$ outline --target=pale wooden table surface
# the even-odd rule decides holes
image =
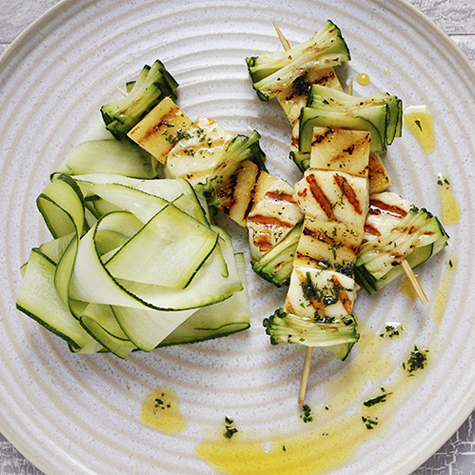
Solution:
[[[461,48],[471,61],[475,65],[475,0],[408,0],[430,18],[451,37],[456,44]],[[412,475],[475,475],[475,410],[458,431],[428,460]],[[52,6],[60,2],[58,0],[0,0],[0,55],[13,40],[31,23]],[[42,473],[20,455],[0,433],[0,475],[12,474],[19,475],[42,475]]]

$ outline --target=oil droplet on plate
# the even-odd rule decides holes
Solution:
[[[424,152],[428,154],[432,153],[435,149],[434,121],[432,113],[426,105],[417,105],[415,106],[408,106],[405,110],[403,116],[403,121],[405,129],[413,135],[415,136]]]
[[[453,278],[457,268],[458,261],[457,257],[453,251],[448,256],[445,263],[445,271],[437,289],[436,298],[434,305],[433,319],[436,324],[440,324],[444,313],[449,295],[449,293]]]
[[[156,430],[163,434],[171,435],[180,433],[187,428],[187,420],[181,415],[179,400],[173,387],[169,386],[153,388],[146,396],[142,404],[140,417],[143,424]]]
[[[384,72],[385,75],[388,75],[390,71],[388,68],[385,68],[383,72]]]
[[[368,75],[364,73],[362,73],[358,76],[357,80],[358,84],[359,84],[362,86],[367,86],[370,84],[370,80]]]
[[[440,202],[440,218],[443,224],[448,225],[455,225],[461,220],[461,212],[460,207],[453,193],[453,192],[450,180],[442,174],[439,174],[437,182]]]

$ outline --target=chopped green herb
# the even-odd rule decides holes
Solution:
[[[419,128],[422,133],[422,131],[423,130],[421,124],[420,119],[416,119],[415,122],[416,124]]]
[[[416,345],[411,352],[407,364],[403,363],[403,369],[407,370],[412,376],[416,370],[423,369],[427,360],[427,354],[428,350],[420,351]]]
[[[380,337],[384,337],[386,336],[390,338],[392,338],[400,335],[400,331],[402,331],[402,327],[397,327],[391,324],[387,324],[386,326],[385,324],[385,331],[380,334]]]
[[[223,434],[225,438],[230,439],[232,438],[234,434],[238,432],[238,430],[234,425],[234,420],[226,416],[225,419],[225,430],[224,434]]]
[[[393,393],[386,393],[379,396],[371,398],[362,403],[364,404],[363,405],[367,407],[371,407],[377,404],[381,403],[386,402],[387,397]]]
[[[378,420],[376,417],[366,416],[368,417],[362,416],[362,420],[364,424],[365,423],[367,429],[370,430],[374,429],[374,427],[378,424]]]
[[[306,405],[303,405],[302,408],[303,412],[300,417],[303,421],[304,423],[313,422],[313,417],[311,414],[311,410],[310,406]]]

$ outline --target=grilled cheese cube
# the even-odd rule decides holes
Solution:
[[[289,120],[291,124],[295,124],[298,120],[300,116],[300,109],[306,105],[308,92],[311,85],[316,84],[333,88],[342,91],[342,88],[339,80],[335,73],[334,68],[319,69],[309,70],[306,75],[298,77],[293,83],[277,95],[277,98]]]
[[[409,211],[413,206],[410,201],[393,192],[386,191],[381,193],[370,194],[369,209],[364,228],[365,231],[364,236],[364,241],[372,241],[377,240],[390,233],[392,229],[397,228],[399,224],[406,216]]]
[[[257,260],[264,254],[269,251],[288,234],[293,227],[304,218],[293,196],[294,191],[292,186],[283,179],[275,179],[270,185],[262,196],[256,197],[254,205],[247,218],[247,226],[249,233],[249,238],[250,250],[252,259]]]
[[[253,202],[257,182],[260,174],[263,173],[253,162],[247,160],[242,162],[236,170],[216,191],[216,196],[217,202],[216,207],[238,224],[244,227],[246,226],[246,219]]]
[[[294,266],[291,276],[289,287],[285,303],[285,311],[304,318],[330,319],[334,318],[337,319],[351,314],[356,297],[355,284],[354,280],[347,276],[337,272],[326,270],[317,269],[313,267],[301,266]]]
[[[138,144],[148,152],[161,163],[165,165],[167,155],[174,146],[180,139],[188,128],[192,125],[192,121],[173,101],[170,97],[166,97],[156,106],[133,128],[127,133],[128,137]]]
[[[368,186],[368,179],[338,172],[307,169],[302,179],[294,186],[296,200],[304,214],[312,216],[322,221],[340,221],[346,224],[358,226],[364,226],[369,203]]]
[[[369,178],[369,194],[384,192],[388,188],[394,184],[379,154],[370,151],[368,167],[369,172],[368,176]]]
[[[216,191],[216,198],[218,202],[215,206],[222,211],[234,221],[241,226],[245,227],[247,218],[253,208],[263,197],[277,179],[268,173],[262,170],[252,161],[244,160],[238,167],[221,185]]]
[[[185,178],[193,185],[200,183],[206,183],[207,178],[218,163],[221,155],[233,137],[233,135],[220,126],[213,120],[207,117],[201,116],[186,131],[181,138],[171,150],[168,155],[165,167],[165,178]]]
[[[345,172],[357,176],[364,177],[368,177],[368,165],[371,141],[371,133],[367,131],[342,129],[338,128],[315,127],[313,131],[313,137],[310,158],[310,168]]]
[[[322,221],[310,216],[306,216],[304,222],[302,231],[294,260],[294,266],[310,266],[316,268],[336,271],[351,277],[353,276],[355,264],[364,235],[364,230],[362,226],[347,225],[337,221]]]

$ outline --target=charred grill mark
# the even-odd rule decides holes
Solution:
[[[359,201],[355,191],[351,186],[347,179],[343,176],[335,174],[334,179],[341,191],[353,208],[356,214],[362,215],[363,212],[360,201]]]
[[[322,317],[326,317],[326,310],[324,305],[323,302],[310,295],[305,296],[310,303],[316,314]],[[307,277],[300,272],[297,272],[298,277],[300,285],[304,285],[307,281]]]
[[[368,145],[370,141],[368,140],[367,136],[363,138],[354,142],[348,147],[342,151],[342,153],[337,155],[335,158],[337,160],[341,160],[341,157],[345,157],[345,155],[349,155],[351,156],[354,152],[354,151],[364,147]]]
[[[330,82],[334,80],[335,80],[336,76],[333,70],[330,70],[328,74],[325,75],[318,79],[319,80],[315,83],[321,85],[325,85]]]
[[[342,304],[348,314],[350,314],[352,310],[352,301],[347,291],[339,281],[337,277],[334,275],[331,276],[334,287],[337,292],[338,298],[339,300]]]
[[[236,204],[235,194],[237,185],[239,181],[239,175],[242,168],[243,167],[239,167],[229,178],[227,185],[219,190],[219,199],[220,197],[222,211],[229,216],[232,208]]]
[[[291,204],[295,204],[295,202],[293,194],[282,192],[272,191],[270,191],[265,194],[264,198],[269,198],[275,201],[280,202],[286,202]]]
[[[381,234],[379,230],[370,224],[371,223],[366,222],[364,226],[364,229],[365,233],[375,236],[381,236]]]
[[[378,215],[390,215],[402,219],[407,215],[407,211],[395,205],[391,205],[383,202],[383,201],[376,199],[370,199],[369,210],[369,214]]]
[[[262,233],[261,233],[254,237],[253,241],[254,245],[259,248],[259,250],[263,253],[270,251],[273,247],[273,243],[271,242],[270,235]]]
[[[141,141],[147,141],[153,136],[158,133],[164,134],[164,131],[175,127],[171,122],[177,115],[179,111],[178,107],[169,111],[162,117],[160,121],[152,127],[149,127],[143,137],[141,137]]]
[[[254,199],[257,187],[257,186],[262,170],[258,168],[257,172],[253,185],[250,191],[250,197],[248,205],[244,214],[244,219],[248,219],[247,218],[252,209],[254,205]]]
[[[298,149],[299,145],[299,137],[293,135],[291,138],[291,147],[294,149]]]
[[[334,129],[330,128],[329,128],[322,134],[318,134],[314,136],[312,143],[312,145],[318,144],[324,141],[325,140],[334,133]]]
[[[309,174],[306,178],[310,191],[317,202],[327,217],[327,218],[331,220],[335,220],[335,216],[333,210],[333,206],[330,200],[325,194],[321,188],[313,174]]]
[[[345,241],[336,239],[332,236],[328,236],[328,234],[323,231],[318,229],[316,230],[304,227],[302,231],[302,234],[311,238],[312,239],[323,243],[329,247],[329,249],[333,249],[336,250],[344,248],[356,257],[359,253],[361,241],[354,244],[350,244]]]
[[[258,223],[270,228],[275,227],[282,227],[291,228],[295,225],[292,223],[285,222],[276,217],[267,216],[261,215],[251,215],[253,216],[248,216],[247,221],[254,223]]]

